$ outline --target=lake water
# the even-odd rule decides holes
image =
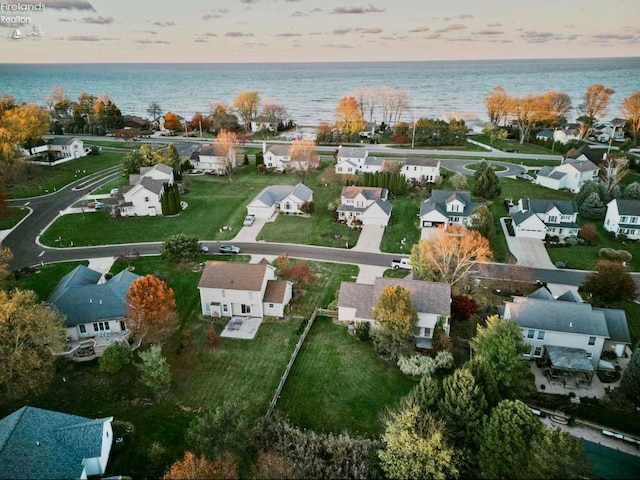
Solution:
[[[165,111],[171,110],[189,119],[196,111],[208,112],[211,102],[230,103],[236,94],[245,90],[257,90],[263,98],[273,99],[286,107],[291,117],[300,125],[316,125],[322,121],[333,122],[335,106],[341,96],[363,87],[386,87],[406,91],[412,105],[401,118],[410,123],[414,109],[417,117],[439,117],[449,111],[474,111],[482,118],[486,117],[483,99],[494,86],[501,85],[511,94],[539,93],[550,90],[558,90],[569,94],[576,108],[588,84],[601,83],[615,91],[608,114],[609,119],[619,115],[618,108],[622,99],[640,88],[640,58],[465,61],[317,63],[213,64],[0,64],[0,93],[8,93],[21,101],[42,103],[52,85],[64,85],[68,97],[75,99],[83,91],[95,94],[108,93],[124,114],[147,116],[146,110],[149,103],[156,100]]]

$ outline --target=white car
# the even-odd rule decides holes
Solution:
[[[253,215],[248,215],[244,218],[243,225],[244,226],[252,226],[255,221],[255,216]]]

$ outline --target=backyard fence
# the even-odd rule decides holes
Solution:
[[[294,364],[297,356],[318,314],[324,315],[324,310],[316,309],[313,313],[308,322],[306,327],[300,337],[293,352],[283,375],[280,380],[279,384],[271,401],[266,415],[267,420],[270,416],[275,408],[290,371]]]

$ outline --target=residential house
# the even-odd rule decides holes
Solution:
[[[302,204],[313,201],[313,191],[301,182],[294,186],[288,185],[272,185],[264,188],[247,206],[247,214],[253,215],[257,218],[269,219],[278,211],[287,214],[302,214]]]
[[[568,189],[572,192],[577,193],[584,184],[588,181],[598,182],[599,167],[590,161],[585,159],[573,159],[569,157],[565,157],[560,165],[553,167],[545,166],[540,169],[534,183],[556,190]]]
[[[285,309],[292,297],[292,282],[277,280],[274,267],[265,262],[253,264],[230,262],[208,261],[201,276],[198,286],[200,297],[202,315],[212,317],[228,317],[239,316],[261,318],[267,316],[284,317]]]
[[[161,199],[165,183],[171,185],[174,183],[174,175],[173,170],[170,166],[163,164],[158,164],[151,167],[142,167],[139,174],[130,175],[129,180],[129,185],[122,187],[119,192],[119,202],[118,207],[122,216],[153,216],[162,215]]]
[[[435,183],[436,179],[440,176],[440,170],[441,162],[439,159],[427,158],[406,158],[403,162],[400,172],[405,178],[407,181],[411,181],[415,183],[422,183],[426,182],[431,183]]]
[[[438,322],[441,322],[444,331],[449,334],[449,321],[451,314],[451,285],[447,283],[430,282],[417,280],[385,278],[377,277],[373,285],[369,285],[349,282],[341,282],[338,299],[338,320],[346,322],[368,322],[376,326],[373,317],[373,309],[383,289],[391,285],[400,285],[411,293],[411,301],[418,314],[418,319],[415,332],[416,344],[417,348],[431,349],[432,345],[433,332]]]
[[[360,138],[364,138],[371,139],[375,134],[375,123],[373,122],[367,122],[364,128],[359,132],[359,136]]]
[[[45,141],[43,140],[38,141],[37,145],[30,150],[21,149],[21,153],[32,163],[49,165],[54,166],[74,159],[83,157],[92,152],[90,147],[84,147],[83,140],[73,137],[54,137]]]
[[[626,123],[625,119],[616,118],[609,122],[600,122],[593,125],[593,134],[598,141],[604,143],[609,142],[612,140],[619,141],[623,141],[625,137],[624,127]]]
[[[227,166],[232,165],[239,166],[242,161],[241,149],[231,150],[229,158],[223,155],[218,155],[214,145],[210,144],[201,146],[201,147],[193,152],[190,158],[190,162],[193,169],[217,175],[227,175]]]
[[[31,407],[26,405],[0,420],[0,479],[50,479],[54,478],[85,479],[91,476],[104,475],[113,441],[112,421],[113,417],[94,419]]]
[[[553,132],[553,141],[567,145],[566,144],[572,141],[578,141],[582,139],[582,136],[578,128],[573,127],[569,126],[565,126],[557,129]]]
[[[506,302],[503,317],[515,321],[521,328],[524,342],[530,346],[530,350],[524,354],[525,358],[542,358],[545,354],[545,350],[552,349],[555,356],[559,351],[571,360],[582,365],[587,372],[598,368],[603,351],[611,351],[622,357],[626,347],[631,342],[625,312],[617,309],[595,308],[589,304],[582,302],[578,295],[569,291],[555,298],[546,287],[542,287],[527,297],[514,297],[512,302]],[[592,368],[584,366],[586,359]]]
[[[550,130],[541,130],[536,133],[536,139],[541,140],[554,140],[554,131]]]
[[[514,231],[516,237],[534,238],[543,239],[548,235],[564,237],[577,235],[580,227],[577,223],[578,210],[575,201],[521,198],[518,203],[516,212],[512,214],[512,219]]]
[[[475,112],[467,111],[456,111],[452,112],[448,112],[443,115],[444,120],[448,123],[451,123],[451,121],[464,121],[469,130],[474,132],[481,133],[484,123]]]
[[[126,269],[101,284],[101,273],[80,265],[62,278],[46,301],[66,316],[65,320],[67,344],[65,350],[57,354],[75,361],[86,361],[102,356],[106,348],[112,344],[117,343],[128,346],[129,331],[126,324],[127,305],[126,296],[131,283],[139,277]]]
[[[388,190],[380,187],[370,187],[348,186],[342,188],[341,195],[341,203],[337,209],[338,215],[338,219],[345,222],[350,225],[355,221],[359,222],[363,225],[375,225],[383,227],[387,226],[391,215],[392,205],[387,201],[388,195]]]
[[[273,122],[267,117],[263,115],[258,115],[255,119],[251,120],[251,131],[254,133],[262,131],[276,132],[278,127],[277,123]]]
[[[604,221],[604,229],[617,235],[623,234],[632,240],[636,240],[640,239],[640,200],[618,199],[614,199],[607,204],[607,209]]]
[[[472,202],[470,192],[466,191],[440,190],[432,190],[430,198],[426,200],[422,203],[419,216],[421,229],[427,228],[446,227],[451,224],[456,224],[465,226],[469,224],[472,212],[483,203]]]
[[[263,142],[263,150],[264,164],[267,169],[272,169],[280,173],[301,170],[311,170],[317,168],[320,163],[318,155],[313,153],[307,164],[307,161],[293,160],[292,162],[289,152],[289,146],[281,144],[269,145]]]
[[[364,147],[343,147],[342,145],[338,147],[337,160],[335,170],[336,174],[357,174],[361,172],[366,160],[369,155],[368,149]]]

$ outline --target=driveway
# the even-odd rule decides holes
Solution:
[[[555,269],[555,265],[551,261],[542,240],[538,239],[513,237],[509,236],[505,223],[505,218],[501,218],[500,221],[510,252],[516,257],[518,265],[527,266],[536,268]]]
[[[256,239],[263,226],[267,223],[268,219],[260,219],[256,218],[254,222],[251,226],[243,226],[236,236],[231,240],[234,242],[242,242],[247,243],[256,242]]]
[[[380,253],[379,246],[386,227],[370,225],[363,226],[357,243],[352,250],[357,251],[373,253]]]

